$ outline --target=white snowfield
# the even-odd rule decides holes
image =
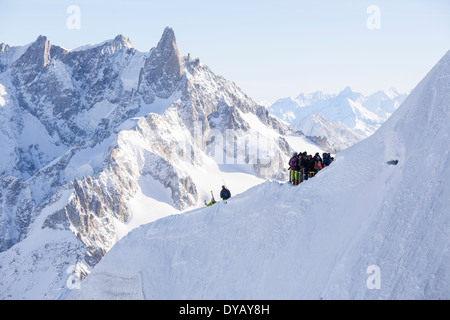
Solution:
[[[412,92],[403,104],[375,134],[339,154],[335,162],[312,179],[295,187],[287,183],[266,182],[230,199],[227,204],[220,202],[214,206],[164,218],[135,229],[114,246],[81,284],[66,297],[70,299],[450,299],[449,250],[450,164],[448,153],[450,146],[450,50]],[[387,164],[392,160],[399,160],[397,165]]]

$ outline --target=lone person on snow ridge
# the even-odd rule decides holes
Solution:
[[[224,186],[222,186],[222,191],[221,189],[220,198],[221,196],[222,200],[226,200],[230,198],[231,196],[231,194],[229,190]]]

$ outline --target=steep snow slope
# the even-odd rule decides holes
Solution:
[[[68,298],[79,299],[125,299],[129,298],[162,299],[434,299],[450,299],[449,217],[450,195],[449,185],[450,175],[448,152],[450,148],[449,132],[450,110],[450,50],[420,83],[393,116],[372,136],[339,154],[335,162],[316,176],[297,187],[276,182],[267,182],[231,199],[227,204],[221,203],[209,208],[196,210],[184,215],[171,216],[138,228],[113,247],[85,281],[81,283],[81,289],[72,291]],[[374,275],[379,289],[373,289],[371,285]],[[397,165],[387,164],[391,160],[399,160]]]

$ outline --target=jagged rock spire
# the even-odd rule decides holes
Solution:
[[[27,49],[23,55],[10,66],[15,70],[18,71],[18,78],[17,80],[23,84],[28,83],[34,80],[37,75],[51,62],[51,52],[52,46],[49,40],[44,36],[40,35]]]
[[[32,45],[30,46],[22,57],[23,58],[36,65],[40,69],[44,68],[50,63],[51,59],[50,51],[51,47],[51,44],[47,37],[40,35]]]
[[[152,103],[156,92],[158,97],[167,98],[175,91],[184,73],[182,59],[179,53],[174,32],[171,28],[167,27],[164,31],[162,36],[156,48],[152,49],[148,58],[141,72],[140,79],[139,89],[145,93],[145,99],[147,103]]]
[[[167,27],[164,31],[162,37],[153,53],[156,57],[160,59],[163,64],[162,72],[161,76],[165,74],[166,75],[172,77],[179,77],[183,74],[182,61],[181,56],[180,56],[176,42],[176,38],[174,32],[171,28]]]

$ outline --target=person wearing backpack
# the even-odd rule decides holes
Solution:
[[[306,151],[305,151],[299,155],[299,161],[301,176],[301,181],[307,180],[308,178],[308,169],[309,163]]]
[[[322,165],[323,163],[323,167],[328,167],[330,165],[333,158],[332,158],[330,153],[324,153],[323,160]]]
[[[323,167],[325,167],[329,165],[330,163],[330,154],[328,153],[323,153],[323,162],[322,160]]]
[[[220,196],[224,201],[230,198],[231,196],[231,194],[229,190],[224,186],[222,186],[222,190],[221,191]]]
[[[313,156],[314,165],[313,167],[314,175],[319,171],[322,169],[322,159],[319,154],[320,153],[316,153],[314,157]]]
[[[290,159],[288,165],[289,166],[288,170],[290,171],[289,176],[289,182],[292,183],[293,183],[294,179],[294,172],[296,167],[298,163],[298,159],[297,157],[298,153],[296,152],[294,152],[292,157]]]
[[[307,158],[308,163],[307,161],[308,166],[307,168],[307,172],[309,176],[309,178],[313,177],[315,174],[314,168],[315,162],[314,157],[313,159],[312,155],[308,155]]]
[[[298,153],[296,152],[294,152],[293,156],[290,160],[289,162],[290,176],[290,182],[294,185],[298,185],[300,180],[299,177],[299,169],[300,171]]]

